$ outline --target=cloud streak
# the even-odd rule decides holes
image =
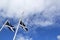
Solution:
[[[59,36],[58,34],[57,39],[60,40],[60,35]]]
[[[10,17],[11,18],[13,17],[14,18],[15,17],[15,18],[22,18],[22,19],[27,18],[32,24],[36,24],[37,25],[47,26],[47,25],[50,25],[53,24],[55,20],[54,18],[55,18],[55,16],[57,16],[60,15],[57,11],[58,9],[56,8],[56,6],[59,6],[57,5],[58,3],[57,3],[58,1],[56,2],[56,0],[54,0],[52,1],[52,0],[10,0],[9,2],[8,0],[5,0],[6,1],[2,0],[2,1],[0,0],[0,8],[2,10],[3,9],[3,11],[0,13],[1,14],[1,16],[4,16],[4,17]],[[31,18],[29,19],[28,17],[33,15],[36,14],[36,16],[35,17],[33,17],[32,21],[31,21]],[[43,12],[41,13],[41,12]],[[37,15],[37,14],[39,14]],[[40,18],[39,17],[40,17]],[[35,19],[34,19],[35,18]]]
[[[48,0],[10,0],[10,1],[6,0],[4,1],[4,0],[1,1],[1,0],[0,0],[0,8],[2,7],[3,8],[6,10],[6,13],[2,14],[5,15],[6,17],[8,16],[8,17],[14,17],[14,16],[18,18],[21,17],[23,15],[23,16],[26,16],[30,14],[34,14],[35,12],[39,12],[43,10],[50,5],[55,2],[50,1],[50,0],[48,1]],[[6,15],[5,14],[6,14]]]
[[[24,36],[21,34],[17,36],[16,40],[33,40],[33,39],[27,36]]]

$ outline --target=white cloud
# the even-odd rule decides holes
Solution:
[[[22,37],[18,38],[18,40],[32,40],[32,38],[27,38]]]
[[[0,0],[0,9],[1,7],[4,8],[5,11],[7,11],[0,14],[1,15],[5,17],[16,17],[16,18],[21,18],[21,17],[24,18],[24,17],[28,17],[28,15],[35,14],[36,13],[37,14],[38,12],[45,11],[42,13],[42,16],[43,16],[48,19],[46,21],[42,21],[42,19],[40,21],[37,21],[36,20],[34,22],[37,25],[47,26],[47,25],[50,25],[54,23],[54,19],[53,19],[56,15],[60,15],[60,13],[58,13],[57,14],[55,12],[56,11],[56,4],[57,4],[56,0],[53,0],[53,1],[52,0],[10,0],[10,1],[6,0],[5,1],[4,0]],[[42,17],[42,18],[44,18]],[[58,9],[57,9],[58,10]]]
[[[58,34],[57,39],[60,40],[60,35],[59,36]]]
[[[22,34],[19,35],[18,34],[16,40],[34,40],[28,36],[22,36]]]
[[[43,12],[41,16],[40,14],[34,14],[25,20],[27,20],[28,23],[30,21],[30,24],[41,25],[41,26],[48,26],[51,25],[55,23],[55,17],[56,17],[56,13],[54,13],[55,12],[55,8],[53,6],[52,9],[48,9]],[[32,18],[31,20],[30,18]],[[52,9],[54,9],[52,10]],[[53,12],[52,12],[53,11]],[[53,15],[52,14],[53,14]]]
[[[37,12],[41,11],[47,7],[48,6],[52,4],[53,2],[54,4],[54,1],[48,0],[9,0],[11,1],[7,0],[1,0],[3,1],[0,0],[0,6],[6,9],[6,13],[4,14],[7,18],[7,16],[10,17],[14,17],[14,16],[19,18],[20,16],[21,18],[21,15],[27,16],[27,15]],[[21,13],[24,12],[24,14]]]
[[[40,22],[33,22],[37,25],[45,26],[52,25],[54,23],[50,21],[44,21],[46,22],[42,21]]]

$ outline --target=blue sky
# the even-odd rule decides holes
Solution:
[[[53,0],[44,0],[46,1],[42,0],[36,0],[38,1],[34,0],[25,0],[27,1],[23,0],[12,0],[8,1],[10,0],[6,0],[4,1],[5,0],[0,0],[0,28],[1,28],[3,24],[4,24],[6,20],[9,20],[12,25],[16,28],[17,28],[17,24],[18,24],[20,17],[24,23],[25,23],[27,28],[28,28],[28,30],[30,31],[26,32],[21,28],[20,27],[17,33],[16,40],[60,40],[60,11],[59,13],[60,9],[60,4],[59,6],[60,1],[58,0],[59,1]],[[4,27],[2,31],[0,31],[0,40],[13,40],[13,39],[15,32],[10,31],[9,29],[5,27],[5,29]]]
[[[36,39],[41,40],[57,40],[57,35],[60,35],[60,28],[59,24],[53,24],[55,25],[51,25],[50,29],[49,27],[43,28],[39,28],[41,27],[35,28],[37,29],[32,28],[33,31],[37,31],[35,33],[33,32],[29,33],[31,32],[27,33],[23,33],[25,32],[21,29],[21,31],[19,28],[18,34],[21,33],[21,34],[26,36],[26,35],[33,38],[33,40],[38,40]],[[4,28],[0,33],[0,39],[3,40],[12,40],[12,39],[14,35],[15,34],[8,29]],[[37,26],[32,25],[35,27]],[[13,22],[12,21],[12,23],[13,23]],[[52,28],[51,29],[51,27],[52,27]]]
[[[38,39],[38,40],[59,40],[57,38],[58,35],[60,35],[60,25],[59,22],[56,22],[55,24],[44,27],[41,26],[40,27],[36,25],[31,25],[31,26],[28,26],[29,29],[29,32],[26,33],[21,27],[19,30],[17,35],[20,35],[21,37],[26,37],[27,36],[28,39],[29,40],[29,38],[32,38],[32,40],[37,40]],[[0,32],[0,40],[12,40],[13,39],[14,33],[7,28],[5,28]],[[16,22],[17,19],[14,19],[14,18],[10,19],[10,21],[12,21],[11,23],[14,25],[13,23],[16,23],[17,25],[18,21]],[[6,19],[3,18],[3,21],[5,21]],[[20,38],[18,36],[16,38]],[[13,19],[15,20],[13,21]],[[34,19],[31,19],[34,20]],[[32,26],[34,26],[32,27]],[[57,20],[58,21],[58,20]],[[4,23],[4,22],[3,22]],[[23,40],[23,39],[22,39]],[[26,40],[27,40],[27,39]]]

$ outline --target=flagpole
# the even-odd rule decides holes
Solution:
[[[19,27],[20,21],[19,19],[19,23],[18,23],[16,31],[14,35],[13,40],[15,40]]]
[[[4,27],[4,24],[0,29],[1,32]]]
[[[14,35],[13,40],[15,40],[19,27],[21,19],[22,21],[24,11],[23,13],[22,11],[22,14],[20,15],[22,15],[19,20],[19,23],[18,23],[16,31]]]
[[[8,20],[4,23],[4,24],[0,29],[1,32],[2,30],[3,29],[5,25]]]

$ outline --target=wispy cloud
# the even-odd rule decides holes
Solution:
[[[6,11],[7,12],[3,14],[7,17],[14,17],[14,16],[19,18],[20,17],[23,15],[24,16],[26,16],[30,14],[34,14],[35,12],[39,12],[43,10],[50,5],[53,5],[51,4],[55,2],[53,0],[53,2],[49,0],[50,1],[46,0],[9,0],[11,1],[7,0],[1,0],[3,1],[0,0],[0,9],[1,7],[4,8]],[[23,13],[24,11],[24,15]]]
[[[58,34],[57,39],[60,40],[60,35],[59,36]]]
[[[42,16],[42,18],[39,18],[34,20],[32,19],[33,20],[33,24],[45,26],[53,24],[55,20],[54,18],[56,15],[60,15],[60,13],[55,12],[59,9],[56,9],[56,4],[58,7],[56,0],[51,1],[53,0],[9,0],[11,1],[5,0],[6,1],[2,0],[3,1],[0,0],[0,9],[2,6],[3,11],[4,9],[3,13],[0,13],[1,15],[5,17],[8,17],[13,18],[11,17],[15,18],[13,17],[19,18],[23,18],[30,17],[28,15],[38,14],[39,11],[39,14],[43,14],[42,15],[38,15],[37,17],[41,17]],[[43,19],[47,18],[45,19],[48,19],[44,21]],[[41,13],[42,10],[44,12]],[[33,18],[34,18],[34,17],[33,16]],[[30,19],[29,18],[29,20],[30,20]],[[32,21],[31,22],[32,24]]]
[[[23,36],[21,33],[19,36],[18,34],[16,40],[34,40],[28,36]]]

